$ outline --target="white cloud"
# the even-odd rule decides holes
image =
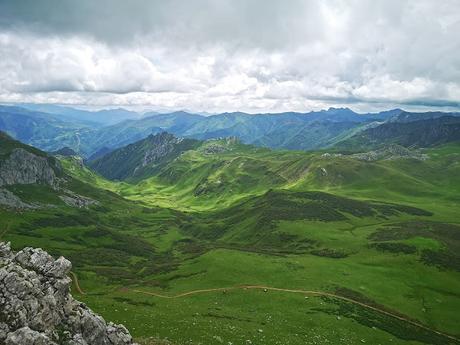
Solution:
[[[157,108],[221,111],[243,110],[250,111],[277,111],[292,110],[303,111],[325,107],[353,104],[357,108],[389,107],[395,104],[425,104],[458,106],[460,102],[460,42],[456,36],[460,30],[460,3],[455,0],[436,1],[432,0],[347,1],[341,0],[280,2],[226,0],[175,2],[175,6],[162,2],[137,0],[130,8],[121,3],[111,8],[112,15],[103,26],[93,13],[106,14],[107,10],[91,2],[65,2],[66,6],[74,7],[75,14],[65,24],[41,13],[42,9],[24,12],[21,6],[0,7],[10,16],[0,28],[0,102],[48,102],[95,105],[149,106]],[[82,9],[88,5],[93,11],[89,17],[82,17]],[[29,26],[27,19],[37,24]]]

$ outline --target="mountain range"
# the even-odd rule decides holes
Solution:
[[[179,137],[203,140],[234,136],[244,143],[275,149],[306,150],[329,149],[347,149],[360,150],[374,148],[380,144],[393,142],[406,146],[429,146],[436,143],[453,141],[458,139],[457,121],[460,113],[448,113],[438,112],[416,113],[408,112],[398,109],[377,113],[358,114],[347,108],[333,109],[307,113],[251,114],[237,112],[205,116],[183,112],[176,112],[164,114],[150,113],[140,114],[120,109],[92,112],[59,106],[41,105],[24,105],[28,108],[13,106],[0,106],[0,129],[24,142],[50,152],[66,147],[70,148],[82,156],[93,160],[108,152],[143,139],[150,135],[166,131]],[[416,138],[422,132],[423,141]]]
[[[282,344],[305,344],[304,339],[324,339],[323,344],[348,343],[415,344],[456,344],[458,326],[460,251],[458,216],[460,185],[460,144],[458,138],[458,117],[443,113],[418,115],[399,111],[377,115],[360,115],[344,110],[331,110],[316,114],[303,131],[333,126],[338,134],[326,139],[329,150],[277,150],[246,143],[252,135],[275,132],[277,120],[292,130],[309,116],[300,114],[268,115],[226,114],[209,117],[182,113],[154,115],[107,126],[62,120],[56,115],[15,108],[3,117],[9,127],[24,138],[49,145],[52,133],[60,136],[53,146],[79,138],[79,148],[90,148],[97,139],[99,149],[91,160],[69,146],[45,152],[0,132],[0,241],[10,241],[14,251],[31,246],[46,249],[52,256],[67,256],[73,263],[71,278],[65,278],[74,295],[109,321],[126,324],[140,344],[151,344],[152,337],[167,338],[175,344],[247,343]],[[222,139],[205,128],[232,128]],[[56,339],[65,339],[69,333],[50,326]],[[319,141],[323,136],[312,137],[299,135],[298,143]],[[168,132],[187,132],[195,129],[200,139]],[[117,145],[101,146],[109,140]],[[239,122],[237,130],[230,125]]]

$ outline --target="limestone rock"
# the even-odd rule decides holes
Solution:
[[[34,209],[39,208],[39,206],[34,204],[25,203],[18,197],[8,190],[3,188],[0,188],[0,206],[4,206],[10,209]]]
[[[53,345],[57,344],[82,345],[129,345],[133,344],[132,338],[124,326],[107,323],[102,317],[95,314],[84,304],[74,299],[70,294],[71,279],[67,276],[71,268],[71,263],[62,256],[56,260],[42,249],[26,248],[16,253],[12,251],[8,243],[0,243],[0,344],[13,345],[25,344],[38,345]]]
[[[61,170],[60,164],[53,158],[46,157],[37,155],[22,148],[15,148],[10,154],[8,158],[0,162],[0,186],[6,185],[23,184],[43,184],[48,185],[54,188],[57,188],[59,183],[59,179],[57,175]]]

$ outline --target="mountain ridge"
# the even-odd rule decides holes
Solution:
[[[110,152],[95,160],[89,162],[89,166],[103,176],[110,179],[124,180],[131,178],[140,178],[156,171],[161,167],[162,163],[173,159],[179,156],[183,152],[197,147],[201,144],[198,140],[190,139],[176,138],[174,135],[164,132],[155,135],[151,134],[146,138]]]
[[[251,114],[240,112],[224,113],[208,116],[204,116],[181,111],[164,114],[145,113],[143,117],[126,119],[115,124],[105,125],[68,120],[58,115],[35,112],[17,107],[2,106],[0,110],[0,130],[4,130],[22,141],[47,151],[54,151],[67,146],[85,158],[96,155],[89,160],[101,157],[101,152],[105,153],[138,141],[150,135],[166,131],[180,137],[203,140],[234,136],[239,138],[243,143],[278,149],[303,150],[312,150],[330,148],[370,128],[382,126],[386,123],[409,124],[421,119],[430,120],[445,116],[459,117],[460,113],[429,112],[425,113],[413,113],[398,109],[374,113],[359,114],[347,108],[330,108],[326,110],[305,113],[289,112],[274,114]],[[20,117],[22,121],[15,121]]]

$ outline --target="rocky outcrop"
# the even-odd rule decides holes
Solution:
[[[5,207],[11,209],[34,209],[39,208],[39,205],[35,204],[29,204],[24,202],[18,197],[11,192],[5,189],[1,188],[0,189],[0,207]]]
[[[175,145],[179,144],[183,139],[181,138],[177,138],[171,134],[164,132],[153,136],[155,135],[151,135],[146,139],[150,142],[149,148],[145,151],[141,166],[144,167],[152,163],[156,162],[162,158],[174,151]]]
[[[178,138],[171,134],[163,132],[155,135],[150,135],[146,138],[113,151],[94,161],[88,162],[89,166],[103,176],[109,179],[116,180],[136,179],[145,176],[150,176],[159,171],[161,167],[175,159],[188,150],[193,150],[202,144],[199,140]]]
[[[43,184],[48,185],[54,188],[57,188],[59,183],[59,179],[57,175],[61,170],[60,164],[52,158],[44,156],[40,156],[21,148],[14,148],[6,159],[0,161],[0,186],[19,184]]]
[[[41,249],[26,248],[16,253],[10,250],[10,244],[0,243],[0,344],[11,345],[55,345],[59,344],[74,345],[124,345],[133,344],[132,338],[124,326],[106,322],[103,318],[95,314],[84,304],[74,299],[70,294],[71,279],[67,276],[71,268],[71,263],[63,257],[54,260],[51,256]]]
[[[97,205],[100,203],[99,202],[90,198],[76,194],[72,192],[67,190],[67,194],[65,195],[60,195],[59,197],[63,202],[69,206],[73,207],[82,208],[87,208],[92,205]]]
[[[411,150],[399,145],[394,144],[392,145],[388,145],[382,149],[370,151],[363,153],[352,154],[351,157],[359,160],[368,161],[386,160],[405,159],[409,159],[424,160],[428,159],[428,155],[422,153],[417,150]]]

